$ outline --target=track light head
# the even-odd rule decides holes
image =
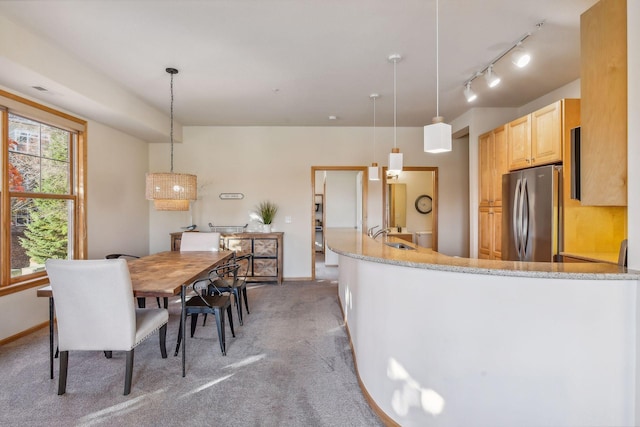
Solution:
[[[499,84],[501,80],[499,76],[493,71],[493,64],[491,64],[488,68],[485,74],[485,78],[489,87],[491,88],[495,87]]]
[[[519,46],[513,49],[511,56],[512,63],[518,67],[521,68],[525,67],[530,61],[531,57],[529,53]]]
[[[464,95],[466,99],[469,103],[474,101],[477,97],[475,93],[471,88],[471,82],[468,82],[465,84]]]

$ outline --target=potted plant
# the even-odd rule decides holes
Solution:
[[[277,205],[275,203],[268,201],[262,201],[257,207],[257,214],[259,218],[263,225],[263,231],[267,232],[271,232],[271,225],[276,214],[278,209]]]

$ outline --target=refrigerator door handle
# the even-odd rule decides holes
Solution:
[[[522,203],[523,209],[521,214],[522,216],[522,231],[521,235],[522,255],[522,259],[525,259],[528,247],[528,239],[530,230],[529,227],[529,201],[528,186],[526,178],[523,181],[522,199]]]
[[[518,178],[515,188],[513,196],[512,224],[513,230],[514,247],[515,247],[519,260],[520,256],[520,239],[519,210],[519,206],[521,187],[521,180]]]

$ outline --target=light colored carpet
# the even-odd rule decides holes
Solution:
[[[123,396],[125,359],[123,353],[115,353],[111,360],[96,352],[70,352],[67,395],[57,396],[58,360],[55,361],[55,380],[49,379],[48,358],[48,329],[44,329],[0,348],[0,408],[0,426],[82,426],[115,425],[157,426],[172,425],[203,426],[382,426],[381,422],[367,404],[358,385],[351,352],[337,299],[337,286],[334,280],[248,287],[251,314],[245,316],[244,326],[238,325],[234,310],[236,338],[232,337],[227,325],[227,357],[221,355],[214,319],[210,316],[205,327],[199,324],[194,338],[187,338],[187,378],[181,378],[181,358],[173,356],[179,320],[179,300],[171,301],[169,326],[167,335],[168,359],[161,358],[156,334],[138,346],[135,352],[132,391],[129,396]],[[149,306],[155,305],[155,300],[148,299]]]

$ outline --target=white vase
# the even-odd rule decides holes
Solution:
[[[271,233],[271,224],[263,224],[263,232],[267,233]]]

